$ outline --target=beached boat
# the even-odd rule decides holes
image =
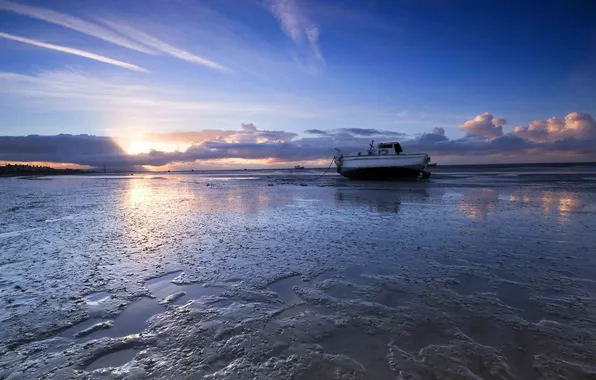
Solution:
[[[338,150],[340,154],[334,157],[334,161],[337,166],[337,172],[343,176],[352,179],[375,180],[416,179],[425,179],[430,177],[430,173],[424,170],[430,161],[429,155],[425,153],[416,153],[404,154],[399,142],[380,143],[375,147],[373,141],[367,151],[345,155]]]

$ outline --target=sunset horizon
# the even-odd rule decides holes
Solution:
[[[324,167],[338,148],[344,152],[364,150],[371,141],[399,141],[407,152],[426,152],[441,164],[557,162],[596,161],[593,145],[596,141],[596,98],[587,90],[595,80],[594,40],[587,14],[588,3],[579,2],[567,6],[554,2],[540,9],[541,19],[527,17],[537,11],[526,4],[467,8],[466,15],[441,2],[351,3],[275,0],[242,2],[212,1],[170,3],[150,0],[144,8],[135,1],[107,2],[101,8],[89,2],[78,3],[1,0],[0,5],[0,162],[36,162],[83,167],[113,166],[159,170],[284,167],[299,164]],[[576,30],[555,31],[543,26],[555,21],[573,20]],[[489,9],[494,16],[482,26],[474,20]],[[147,16],[156,12],[166,16],[167,23]]]

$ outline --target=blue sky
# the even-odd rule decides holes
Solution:
[[[513,133],[515,128],[554,117],[563,122],[562,130],[544,140],[529,139],[535,143],[553,143],[563,138],[589,139],[596,128],[590,115],[596,115],[596,22],[593,18],[596,7],[591,1],[548,1],[542,2],[429,0],[385,1],[231,0],[17,1],[0,0],[0,135],[8,136],[74,134],[87,134],[120,138],[129,154],[150,150],[184,150],[207,140],[159,141],[144,136],[206,130],[243,131],[241,123],[252,123],[261,131],[281,131],[293,134],[291,140],[309,137],[305,131],[367,128],[403,133],[405,139],[415,139],[437,127],[451,140],[468,138],[472,129],[461,126],[488,112],[497,120],[505,119],[499,136],[477,134],[472,136],[494,138]],[[573,112],[582,114],[582,133],[573,133],[564,118]],[[260,143],[279,142],[261,137]],[[132,150],[129,142],[142,141]],[[528,139],[521,131],[516,137]]]

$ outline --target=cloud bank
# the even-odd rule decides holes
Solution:
[[[184,143],[189,146],[186,150],[170,152],[152,150],[145,153],[129,154],[112,138],[103,136],[77,135],[64,134],[52,136],[0,136],[0,161],[27,161],[68,162],[82,165],[99,166],[103,165],[132,166],[142,165],[159,166],[180,163],[190,163],[226,159],[248,159],[279,163],[328,159],[335,154],[334,148],[338,148],[345,152],[358,151],[366,148],[371,139],[390,141],[399,139],[407,153],[422,151],[438,157],[455,156],[464,159],[473,156],[487,156],[498,162],[501,157],[515,157],[520,161],[535,162],[544,156],[555,156],[561,161],[572,157],[576,159],[596,160],[596,121],[588,114],[572,112],[563,119],[553,117],[547,120],[536,120],[526,126],[517,126],[508,134],[501,130],[506,121],[487,113],[480,115],[460,126],[468,135],[458,139],[448,139],[443,128],[435,128],[430,132],[409,138],[398,132],[363,128],[315,129],[307,130],[305,138],[282,130],[261,130],[251,123],[242,124],[238,130],[210,130],[146,134],[143,141],[165,143]]]

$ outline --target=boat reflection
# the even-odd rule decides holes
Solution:
[[[362,207],[366,207],[370,212],[385,213],[398,213],[401,207],[403,202],[414,202],[429,199],[429,192],[423,188],[419,189],[409,189],[405,190],[389,189],[385,190],[371,189],[337,189],[334,196],[335,201],[339,206],[343,203],[348,204],[354,204]]]
[[[400,209],[401,201],[399,194],[394,193],[390,194],[368,190],[356,191],[337,190],[335,193],[335,197],[336,203],[354,203],[367,208],[370,212],[387,213],[398,213]]]

